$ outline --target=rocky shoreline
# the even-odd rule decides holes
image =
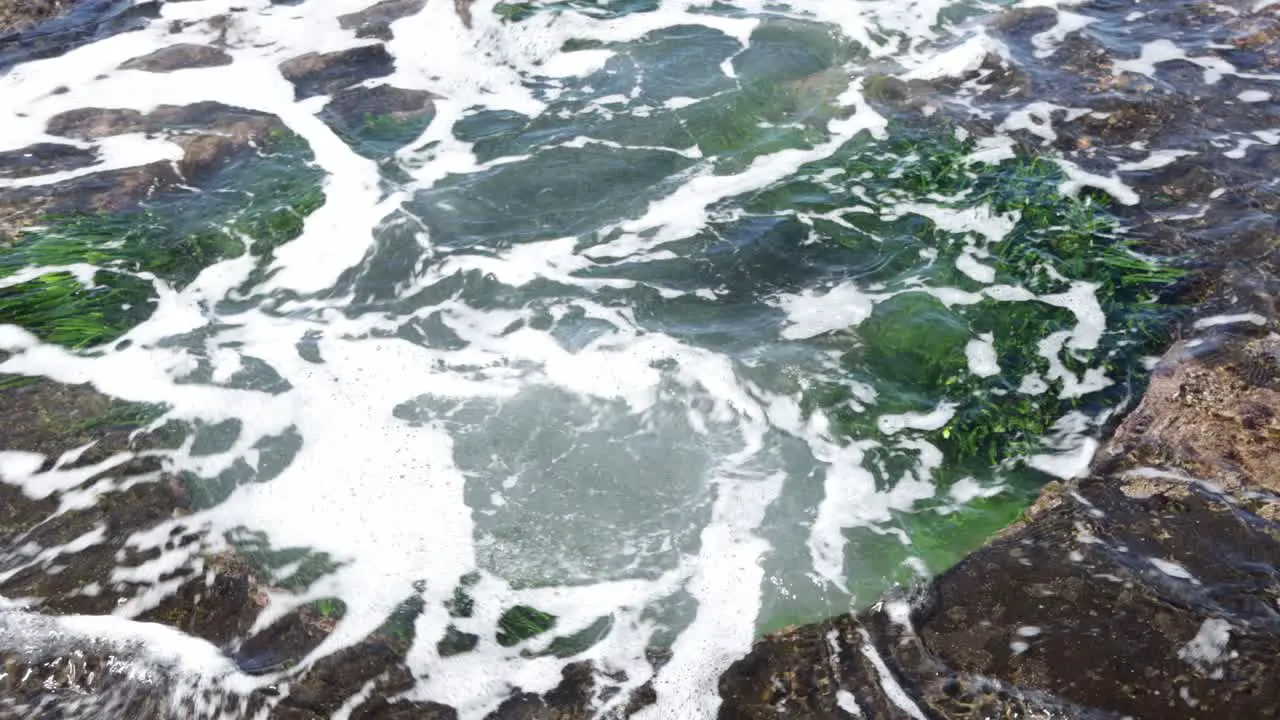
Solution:
[[[996,118],[1037,99],[1054,99],[1052,138],[1024,129],[1013,134],[1032,148],[1050,147],[1100,177],[1120,176],[1142,200],[1118,210],[1151,253],[1186,258],[1194,273],[1164,300],[1195,308],[1154,370],[1149,388],[1098,453],[1088,476],[1050,485],[1018,522],[930,584],[887,597],[871,609],[770,635],[721,677],[721,718],[1264,718],[1280,711],[1280,407],[1280,185],[1280,151],[1254,131],[1280,126],[1280,104],[1238,100],[1276,84],[1255,78],[1280,73],[1280,14],[1257,3],[1216,6],[1168,1],[1151,4],[1138,36],[1104,39],[1077,34],[1036,65],[1014,66],[994,55],[962,79],[867,82],[868,95],[882,113],[907,119],[941,113],[975,133],[991,133]],[[0,628],[31,610],[58,615],[110,614],[133,597],[136,587],[107,578],[113,565],[136,567],[148,561],[126,545],[131,533],[182,517],[193,500],[182,479],[165,474],[159,452],[193,431],[190,427],[148,430],[148,408],[126,406],[88,388],[0,375],[0,449],[38,454],[45,467],[78,472],[75,490],[91,491],[97,502],[67,508],[66,500],[0,483],[0,547],[56,546],[106,527],[105,540],[60,557],[56,574],[39,555],[5,557],[0,596],[30,600],[26,610],[0,609]],[[48,211],[131,211],[143,200],[217,181],[284,131],[273,116],[212,104],[139,113],[97,108],[57,117],[48,132],[81,143],[51,143],[0,156],[0,178],[88,168],[96,158],[82,143],[138,130],[171,136],[184,152],[182,161],[83,175],[53,186],[0,189],[0,236],[15,236]],[[247,560],[220,554],[162,578],[168,596],[135,616],[213,643],[245,672],[286,668],[319,644],[333,624],[332,613],[317,605],[290,614],[249,636],[271,589]],[[396,698],[412,686],[405,639],[388,630],[321,661],[291,682],[287,695],[200,688],[190,702],[290,720],[324,718],[345,707],[351,718],[454,718],[453,708]],[[141,685],[116,674],[111,658],[131,651],[114,647],[5,647],[0,718],[70,716],[86,707],[130,717],[187,717],[194,708],[174,705],[168,689],[176,677]],[[365,119],[379,115],[420,130],[433,116],[429,94],[357,84],[391,73],[393,59],[378,42],[351,51],[294,58],[280,66],[299,96],[335,95],[320,116],[350,143],[371,142]],[[589,718],[597,698],[597,668],[577,662],[566,667],[559,687],[543,696],[516,691],[492,718]],[[1171,38],[1197,58],[1221,58],[1249,72],[1205,82],[1205,63],[1173,59],[1151,75],[1117,72],[1115,58],[1154,38]],[[215,45],[181,45],[125,63],[134,70],[166,73],[231,61]],[[998,17],[986,30],[1004,44],[1027,47],[1057,22],[1050,11],[1017,10]],[[387,0],[342,21],[362,37],[386,40],[391,21],[422,8],[420,3]],[[0,62],[52,49],[13,18],[0,13]],[[1133,8],[1098,0],[1074,10],[1113,24]],[[1156,150],[1194,151],[1163,166],[1116,168]],[[628,716],[653,700],[646,687],[618,715]],[[194,541],[178,521],[168,541],[175,546]],[[92,34],[83,24],[62,37],[70,44]],[[1221,158],[1252,136],[1242,158]],[[1096,111],[1069,118],[1066,108],[1086,105]],[[115,8],[95,28],[123,22]]]

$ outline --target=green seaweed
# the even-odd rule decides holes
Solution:
[[[853,329],[843,363],[853,376],[881,390],[877,412],[925,411],[943,402],[954,404],[956,412],[946,426],[920,434],[942,449],[951,464],[978,457],[990,464],[1015,463],[1041,448],[1057,421],[1072,408],[1094,411],[1115,403],[1142,379],[1137,357],[1159,350],[1176,309],[1158,304],[1159,293],[1183,275],[1182,269],[1138,254],[1100,193],[1064,194],[1060,189],[1066,177],[1054,160],[1022,153],[996,163],[974,163],[975,140],[944,126],[910,128],[896,123],[884,141],[863,137],[850,144],[839,159],[843,186],[858,193],[852,200],[829,186],[780,187],[758,194],[749,205],[753,212],[773,213],[783,204],[817,214],[861,204],[863,209],[846,211],[844,227],[833,223],[819,226],[838,244],[875,258],[879,264],[862,280],[885,287],[890,296],[877,302],[869,318]],[[1080,397],[1059,398],[1060,380],[1039,396],[1018,391],[1021,378],[1049,370],[1038,344],[1052,332],[1072,330],[1076,320],[1066,309],[1041,301],[1002,302],[989,298],[948,307],[924,288],[950,287],[971,293],[983,287],[956,269],[960,254],[977,251],[995,272],[995,283],[1020,287],[1041,296],[1065,292],[1074,280],[1090,282],[1109,326],[1097,348],[1061,353],[1062,362],[1073,372],[1101,365],[1116,382],[1109,388]],[[1010,232],[988,245],[970,235],[944,231],[919,214],[868,211],[867,203],[887,210],[909,201],[958,210],[984,209],[1016,220]],[[809,388],[805,409],[828,408],[848,436],[863,437],[877,433],[869,413],[850,410],[836,382]],[[969,372],[964,352],[968,340],[991,333],[1001,373],[983,378]]]
[[[309,165],[310,151],[300,137],[281,130],[268,139],[259,155],[233,163],[218,173],[205,190],[164,193],[133,210],[114,213],[71,213],[46,216],[0,252],[0,280],[29,268],[47,268],[49,272],[27,282],[0,288],[0,322],[21,325],[43,340],[74,349],[85,349],[114,341],[148,316],[155,296],[152,277],[179,289],[189,283],[207,266],[249,252],[265,260],[282,244],[300,236],[305,218],[325,202],[321,186],[322,171]],[[82,284],[68,268],[95,267],[92,285]]]
[[[52,272],[28,281],[0,288],[0,324],[13,324],[25,328],[42,340],[74,349],[86,348],[116,340],[144,317],[151,302],[152,290],[150,282],[124,274],[101,271],[94,275],[94,285],[85,285],[71,272]]]
[[[505,647],[513,646],[523,641],[546,632],[555,626],[557,620],[555,616],[528,606],[518,605],[505,611],[499,620],[496,639],[499,644]]]
[[[331,620],[339,620],[344,617],[347,611],[346,603],[337,598],[322,598],[311,603],[311,610],[322,619]]]

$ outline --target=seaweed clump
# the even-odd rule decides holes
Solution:
[[[278,130],[258,152],[223,169],[201,190],[163,193],[132,210],[113,213],[74,213],[46,216],[37,227],[27,228],[14,244],[0,249],[0,324],[17,324],[45,341],[73,349],[84,349],[115,341],[149,316],[160,285],[180,290],[211,265],[249,252],[265,263],[277,247],[301,235],[306,217],[323,204],[322,171],[310,164],[310,151],[300,137]]]
[[[1057,161],[1007,146],[992,154],[964,130],[945,127],[915,128],[896,125],[884,140],[861,138],[843,151],[836,167],[811,168],[803,182],[771,189],[755,198],[753,210],[773,212],[785,206],[811,213],[813,230],[849,250],[860,268],[859,284],[875,292],[871,316],[851,330],[842,363],[851,376],[876,388],[878,413],[925,412],[946,403],[955,410],[945,425],[919,434],[943,450],[956,477],[978,464],[1019,463],[1040,449],[1072,410],[1096,418],[1138,390],[1145,374],[1139,358],[1160,351],[1178,308],[1162,302],[1163,294],[1184,274],[1180,267],[1140,254],[1101,192],[1064,193],[1067,176]],[[807,409],[826,408],[848,435],[864,437],[880,434],[875,418],[855,403],[845,382],[816,383],[806,395]],[[975,373],[967,354],[974,342],[986,343],[990,370]]]

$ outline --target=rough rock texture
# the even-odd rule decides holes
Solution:
[[[376,38],[389,41],[393,36],[389,25],[397,20],[419,13],[425,6],[425,0],[384,0],[363,10],[338,17],[340,25],[343,29],[355,30],[356,36],[362,38]]]
[[[97,152],[72,145],[56,143],[39,143],[14,150],[0,151],[0,178],[20,178],[78,169],[92,165],[97,161]]]
[[[394,60],[381,42],[330,53],[308,53],[281,63],[280,70],[284,77],[295,85],[295,96],[300,99],[317,95],[330,94],[368,79],[389,75],[394,71]]]
[[[212,102],[202,102],[187,106],[160,106],[145,115],[133,109],[84,108],[68,111],[51,118],[47,126],[48,134],[82,140],[95,140],[112,135],[139,132],[162,135],[179,145],[185,153],[178,163],[158,162],[134,167],[91,173],[50,184],[0,189],[0,238],[15,235],[47,213],[91,211],[104,212],[123,210],[134,206],[158,192],[202,182],[237,157],[255,150],[272,133],[286,129],[276,116]],[[69,152],[66,146],[46,145],[15,151],[25,163],[0,155],[0,177],[11,167],[20,167],[23,176],[41,175],[66,169],[66,157],[82,160],[89,151]]]
[[[193,44],[176,44],[127,61],[120,65],[121,69],[132,69],[156,73],[166,73],[186,69],[214,67],[232,64],[233,58],[223,50],[212,46]]]
[[[838,692],[849,692],[869,717],[913,717],[885,688],[899,683],[928,718],[1020,717],[1180,717],[1195,718],[1274,717],[1280,714],[1280,611],[1280,525],[1272,464],[1280,449],[1280,436],[1264,421],[1280,410],[1280,397],[1262,385],[1275,379],[1256,373],[1254,359],[1280,352],[1280,336],[1261,332],[1253,336],[1216,337],[1200,354],[1180,344],[1166,356],[1146,398],[1100,455],[1094,476],[1050,488],[1022,522],[911,597],[888,600],[876,609],[768,637],[722,677],[723,718],[851,717],[839,708]],[[1236,447],[1266,443],[1273,451],[1238,457]],[[879,655],[884,669],[866,665],[869,655]]]
[[[322,116],[337,122],[346,128],[355,128],[373,118],[386,117],[402,122],[423,120],[428,121],[434,114],[434,102],[431,94],[425,91],[396,88],[388,85],[380,85],[375,87],[356,87],[337,93],[322,111]]]
[[[46,19],[62,14],[74,4],[77,0],[0,0],[0,36],[13,32],[19,32],[27,29]]]

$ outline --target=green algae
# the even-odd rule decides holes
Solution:
[[[556,616],[525,605],[517,605],[504,612],[498,622],[498,630],[495,638],[499,644],[505,647],[509,647],[548,631],[554,627],[557,621]]]
[[[165,193],[132,210],[107,214],[78,213],[47,216],[0,252],[0,281],[28,268],[48,268],[50,272],[28,281],[0,289],[0,323],[20,325],[42,340],[73,349],[87,349],[116,340],[149,316],[157,295],[154,279],[180,290],[210,265],[248,253],[266,262],[277,247],[301,235],[306,216],[323,204],[322,171],[309,164],[311,157],[305,142],[291,133],[276,132],[257,155],[227,165],[203,190]],[[66,268],[92,266],[93,284],[84,284]]]
[[[86,348],[114,340],[138,322],[150,301],[152,287],[147,281],[130,275],[100,271],[95,274],[93,285],[83,285],[72,272],[47,273],[29,281],[0,288],[0,324],[14,324],[29,330],[41,340],[76,349]]]
[[[911,128],[895,124],[884,141],[860,138],[843,151],[837,160],[838,180],[772,189],[757,195],[748,206],[755,213],[778,212],[783,204],[815,214],[843,211],[844,223],[821,226],[834,241],[860,254],[891,257],[860,279],[860,284],[881,288],[890,296],[876,303],[869,318],[852,330],[853,345],[843,357],[850,375],[879,389],[878,413],[926,411],[944,402],[955,405],[955,415],[944,427],[923,434],[954,463],[977,457],[990,464],[1019,460],[1043,447],[1043,440],[1063,414],[1076,408],[1095,412],[1115,403],[1141,381],[1140,357],[1160,350],[1176,308],[1159,305],[1159,294],[1182,276],[1181,269],[1138,254],[1101,193],[1063,194],[1064,173],[1054,160],[1024,153],[991,164],[973,161],[977,140],[947,127]],[[977,302],[945,303],[932,290],[942,287],[975,294],[985,287],[959,270],[956,262],[964,253],[975,253],[994,273],[994,282],[1044,296],[1065,293],[1077,282],[1089,282],[1108,322],[1098,347],[1061,352],[1062,363],[1075,374],[1092,367],[1103,367],[1114,381],[1109,387],[1077,397],[1062,397],[1063,381],[1049,378],[1049,362],[1039,344],[1053,332],[1072,332],[1077,319],[1063,307],[1040,300],[1003,301],[977,295]],[[1011,221],[1011,229],[996,241],[984,242],[970,233],[946,231],[927,217],[899,209],[909,203],[924,203],[947,211],[979,211]],[[858,438],[876,434],[873,417],[841,407],[850,396],[829,383],[811,389],[806,408],[830,407],[847,433]],[[969,372],[964,348],[971,339],[991,335],[1000,372],[988,378]],[[1048,388],[1040,395],[1019,391],[1022,379],[1039,376]]]

